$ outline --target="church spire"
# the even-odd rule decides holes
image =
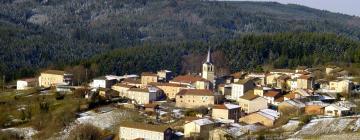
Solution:
[[[206,63],[211,63],[211,55],[210,48],[209,46],[207,57]]]

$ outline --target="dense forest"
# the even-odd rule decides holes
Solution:
[[[254,70],[260,65],[268,64],[272,65],[276,68],[293,68],[299,65],[314,66],[330,63],[348,63],[356,64],[360,63],[360,42],[333,34],[315,33],[275,33],[277,34],[255,35],[247,35],[215,45],[203,43],[184,43],[175,45],[171,44],[143,46],[123,49],[118,49],[110,53],[103,55],[99,55],[89,60],[82,63],[86,66],[95,65],[99,65],[99,69],[101,74],[111,73],[115,74],[138,73],[142,71],[152,71],[162,69],[167,69],[172,70],[178,73],[200,72],[202,63],[205,59],[206,51],[210,45],[213,49],[213,59],[218,68],[229,68],[228,72],[233,72],[241,70]]]
[[[357,42],[360,38],[360,18],[351,16],[323,11],[297,5],[285,5],[273,2],[230,2],[187,0],[106,0],[102,1],[96,0],[1,0],[0,5],[0,74],[5,75],[8,80],[35,75],[40,69],[49,68],[70,69],[66,66],[84,65],[82,69],[86,68],[99,69],[94,75],[108,73],[123,74],[167,68],[182,73],[200,70],[197,66],[203,59],[202,55],[209,46],[214,48],[215,53],[224,72],[233,71],[245,68],[250,69],[259,64],[272,64],[277,67],[291,67],[298,64],[309,65],[314,65],[332,61],[358,62],[358,55]]]

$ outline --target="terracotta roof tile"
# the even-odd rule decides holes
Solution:
[[[253,100],[261,96],[256,95],[252,92],[253,93],[249,92],[246,92],[243,96],[239,97],[246,100]]]
[[[279,91],[269,90],[271,91],[267,91],[264,95],[264,96],[271,97],[276,97],[280,95],[280,92]]]

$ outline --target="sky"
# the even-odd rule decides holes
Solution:
[[[359,16],[360,18],[360,0],[227,0],[230,1],[274,1],[285,4],[291,3],[296,4],[307,6],[313,8],[330,11],[333,12],[341,13],[345,14]]]

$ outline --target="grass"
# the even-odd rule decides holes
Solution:
[[[0,105],[0,112],[5,112],[0,114],[0,124],[2,128],[9,127],[25,127],[30,126],[34,128],[40,132],[34,137],[37,139],[45,139],[51,137],[54,133],[58,132],[71,122],[73,122],[76,118],[76,113],[78,110],[79,103],[86,99],[76,98],[71,95],[66,95],[63,100],[56,100],[54,95],[41,95],[32,91],[22,91],[21,90],[22,94],[16,94],[21,91],[9,91],[0,93],[0,100],[4,103]],[[49,106],[48,111],[43,111],[40,107],[40,102],[46,102]],[[13,119],[17,119],[24,120],[20,123],[11,123],[11,115]],[[26,111],[20,111],[19,108],[24,108]],[[32,96],[26,96],[30,94]]]

